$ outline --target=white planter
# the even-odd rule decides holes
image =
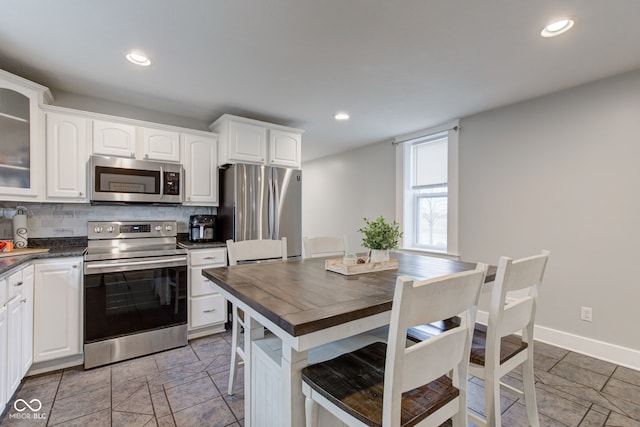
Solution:
[[[389,250],[381,250],[371,249],[370,252],[370,262],[380,262],[389,261],[390,257],[389,256]]]

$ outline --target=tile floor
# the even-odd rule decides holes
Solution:
[[[24,382],[0,421],[0,427],[19,426],[228,426],[238,427],[243,425],[242,369],[239,374],[237,395],[227,397],[226,390],[230,349],[230,333],[192,340],[186,347],[86,371],[78,367],[27,378]],[[538,342],[536,346],[536,369],[538,408],[542,426],[611,426],[640,427],[640,372],[632,370]],[[520,400],[505,392],[501,400],[504,427],[527,426],[525,408]],[[483,414],[482,381],[470,378],[469,408]],[[39,399],[43,407],[33,416],[26,418],[29,409],[19,414],[13,407],[14,399]],[[507,382],[518,383],[520,379],[518,373],[508,375]]]

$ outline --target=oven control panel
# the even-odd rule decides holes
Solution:
[[[140,222],[132,221],[88,221],[88,240],[109,239],[139,238],[150,237],[175,237],[177,234],[177,221],[144,221]]]

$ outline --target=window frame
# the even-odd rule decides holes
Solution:
[[[393,143],[396,147],[396,216],[404,235],[399,247],[404,250],[430,253],[449,256],[458,257],[458,214],[459,206],[458,202],[459,196],[459,119],[441,125],[395,138]],[[411,149],[414,144],[427,141],[431,139],[437,139],[438,135],[444,133],[447,137],[447,195],[448,199],[447,214],[447,250],[440,250],[422,245],[417,245],[417,198],[411,188]],[[408,209],[412,209],[413,213],[412,223],[407,223],[404,213]]]

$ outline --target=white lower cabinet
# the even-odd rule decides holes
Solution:
[[[32,331],[33,301],[33,267],[29,265],[21,268],[10,274],[7,279],[0,280],[0,287],[5,288],[5,292],[1,293],[4,297],[0,304],[0,408],[4,409],[4,406],[19,386],[22,379],[32,364],[32,341],[33,335]]]
[[[214,285],[202,275],[202,269],[226,266],[226,248],[201,249],[189,250],[188,258],[189,262],[188,273],[189,303],[188,307],[189,317],[188,328],[190,339],[216,332],[224,331],[227,314],[227,303],[225,298],[218,293]]]
[[[8,335],[7,308],[4,304],[4,301],[0,301],[1,305],[0,306],[0,414],[3,411],[8,399],[7,392],[7,370],[8,348],[7,343]],[[0,287],[5,285],[4,281],[0,281]]]
[[[7,324],[8,328],[7,337],[7,348],[8,352],[7,359],[7,365],[6,394],[9,398],[16,391],[22,379],[22,335],[23,331],[22,302],[22,295],[20,294],[11,299],[6,305],[7,311]]]
[[[22,353],[21,357],[22,363],[21,376],[25,376],[33,362],[33,329],[34,307],[34,266],[30,265],[23,269],[23,276],[22,313]]]
[[[81,354],[82,346],[82,257],[76,257],[42,261],[35,265],[34,333],[33,350],[33,362],[36,363]]]

